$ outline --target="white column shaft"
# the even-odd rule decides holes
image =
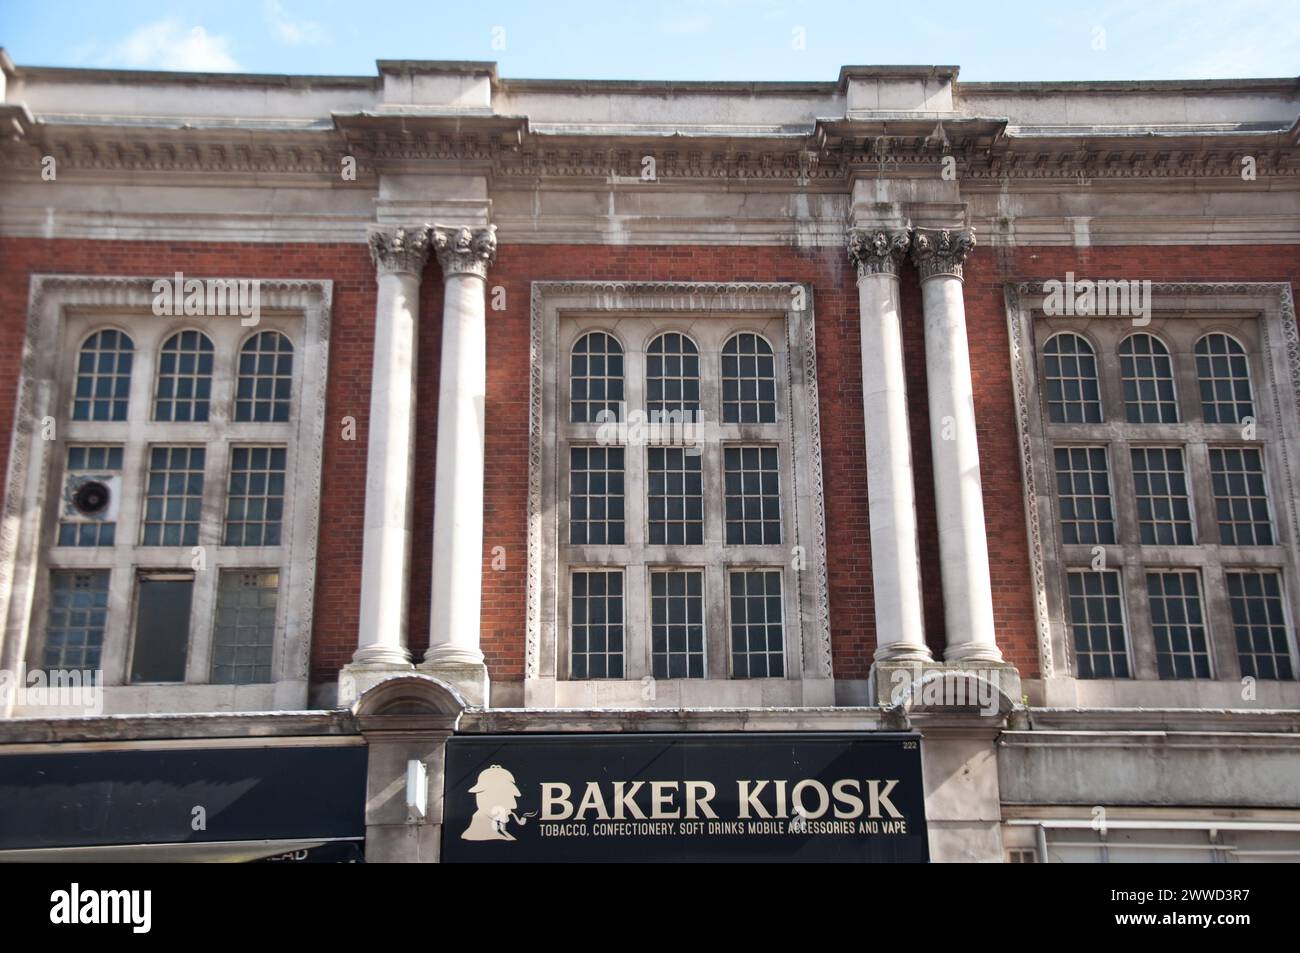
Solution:
[[[445,286],[437,439],[430,644],[425,662],[481,663],[483,658],[479,645],[483,528],[486,346],[485,341],[485,279],[475,274],[449,274]]]
[[[420,275],[398,270],[380,274],[378,284],[368,443],[359,634],[354,663],[404,664],[410,661],[407,645],[407,585],[411,535],[414,423],[415,349]]]
[[[931,657],[924,638],[916,513],[909,437],[905,374],[900,323],[898,277],[887,272],[862,276],[858,282],[860,317],[867,472],[873,587],[877,639],[876,660],[906,659],[926,660]]]
[[[996,643],[972,383],[964,306],[962,279],[952,274],[939,274],[922,281],[932,454],[947,638],[946,661],[1002,661]]]

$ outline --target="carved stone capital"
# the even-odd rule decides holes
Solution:
[[[390,228],[376,227],[371,230],[368,239],[371,256],[381,274],[404,272],[420,276],[427,262],[430,250],[429,228],[422,226]]]
[[[911,256],[920,273],[921,280],[940,275],[950,275],[962,279],[964,262],[976,245],[974,230],[970,228],[952,230],[915,228],[912,235]]]
[[[494,261],[497,247],[495,225],[472,229],[466,226],[447,226],[433,225],[431,229],[433,247],[446,277],[469,273],[486,279],[487,271]]]
[[[910,236],[906,230],[889,231],[853,228],[849,231],[847,248],[850,261],[855,265],[859,279],[875,274],[886,274],[896,277],[909,248]]]

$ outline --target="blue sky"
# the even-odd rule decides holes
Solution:
[[[114,0],[0,0],[0,42],[18,64],[122,68],[373,75],[375,59],[494,59],[504,77],[732,80],[834,80],[842,64],[956,64],[967,81],[1278,77],[1300,74],[1300,0],[1113,0],[1093,3],[909,0],[808,3],[795,0],[612,0],[576,2],[337,0],[219,0],[167,3]]]

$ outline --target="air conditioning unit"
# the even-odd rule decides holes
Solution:
[[[115,472],[103,473],[74,472],[66,474],[63,490],[62,522],[116,522],[120,504],[122,475]]]

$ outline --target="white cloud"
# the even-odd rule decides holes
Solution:
[[[243,67],[229,54],[227,37],[210,35],[200,26],[185,29],[177,20],[165,19],[139,27],[113,49],[101,64],[136,68],[210,72],[239,72]]]
[[[315,21],[291,21],[279,0],[266,0],[264,7],[265,17],[272,30],[282,43],[292,46],[317,44],[322,41],[324,34],[322,26]]]

